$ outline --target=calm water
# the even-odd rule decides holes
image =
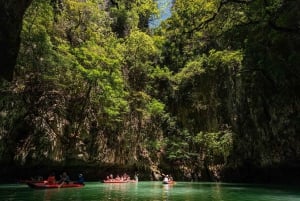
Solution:
[[[124,184],[105,184],[98,182],[88,182],[84,188],[70,188],[38,190],[32,189],[23,184],[4,185],[0,185],[0,200],[3,201],[82,201],[163,201],[244,201],[300,201],[300,188],[296,187],[275,186],[252,185],[209,183],[199,183],[179,182],[172,186],[164,185],[160,182],[144,182]]]

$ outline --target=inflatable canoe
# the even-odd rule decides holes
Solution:
[[[175,184],[175,181],[164,181],[161,183],[166,184]]]
[[[108,180],[103,180],[103,183],[134,183],[138,181],[134,180],[125,180],[111,179],[106,179]]]
[[[32,188],[38,189],[42,189],[57,188],[74,188],[83,187],[84,185],[85,184],[73,183],[69,183],[59,184],[57,183],[53,184],[41,183],[27,182],[27,185]]]

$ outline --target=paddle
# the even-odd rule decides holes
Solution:
[[[63,180],[62,183],[57,187],[61,188],[65,183]]]

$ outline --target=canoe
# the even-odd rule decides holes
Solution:
[[[109,179],[107,180],[103,180],[103,183],[134,183],[138,181],[134,180],[121,180],[113,179]]]
[[[175,184],[175,181],[164,181],[161,183],[166,184]]]
[[[57,183],[55,184],[40,183],[28,182],[27,181],[27,185],[32,188],[38,189],[42,189],[57,188],[74,188],[83,187],[84,185],[85,184],[74,183],[70,183],[66,184],[68,183],[62,184],[62,185]]]

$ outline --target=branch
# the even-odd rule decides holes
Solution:
[[[186,32],[183,32],[189,34],[190,34],[197,30],[199,30],[203,28],[203,26],[209,23],[214,20],[219,13],[222,7],[225,3],[223,2],[222,1],[219,5],[219,6],[216,12],[209,18],[203,22],[201,23],[197,26],[190,30]]]
[[[214,20],[220,12],[223,6],[229,3],[247,4],[254,2],[252,1],[254,0],[222,0],[219,5],[216,12],[209,18],[194,28],[186,32],[183,33],[186,33],[191,34],[193,32],[197,30],[199,30],[203,28],[203,26],[204,26],[208,24]]]

